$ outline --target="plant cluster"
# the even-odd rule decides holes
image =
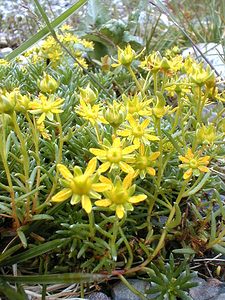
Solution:
[[[125,280],[123,276],[140,272],[159,284],[164,276],[158,276],[159,271],[151,262],[158,256],[167,259],[171,251],[190,258],[214,251],[225,253],[224,205],[219,194],[224,192],[224,137],[225,129],[223,103],[225,99],[224,91],[211,69],[189,57],[183,59],[177,47],[168,50],[162,55],[159,51],[148,53],[144,49],[138,53],[129,44],[123,49],[118,47],[117,57],[112,59],[106,56],[97,65],[89,67],[81,54],[93,48],[93,44],[70,33],[67,25],[56,37],[82,65],[75,64],[54,37],[49,37],[15,62],[0,60],[0,171],[1,245],[0,266],[10,275],[11,265],[17,264],[20,271],[25,277],[27,272],[37,273],[72,272],[81,271],[117,275]],[[171,287],[175,292],[170,294],[186,299],[186,294],[180,291],[167,269],[163,269]],[[189,287],[190,274],[181,275],[176,270],[170,257],[170,266],[185,287]],[[153,291],[161,292],[157,285]]]

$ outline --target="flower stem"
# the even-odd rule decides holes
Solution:
[[[132,293],[136,295],[142,300],[147,300],[148,298],[144,296],[141,292],[136,289],[126,280],[124,276],[120,274],[120,275],[117,276],[120,278],[120,279],[124,284]]]
[[[7,161],[6,153],[5,136],[5,128],[6,128],[4,120],[4,115],[2,116],[3,124],[3,134],[1,135],[0,136],[2,143],[1,147],[0,148],[0,153],[2,160],[3,165],[6,173],[6,177],[8,182],[9,187],[9,191],[11,199],[12,215],[13,220],[14,218],[16,228],[18,228],[20,227],[20,223],[18,218],[17,215],[16,209],[15,194],[12,181],[10,172],[9,167]]]
[[[41,172],[40,168],[41,164],[39,152],[39,134],[35,124],[35,118],[34,118],[32,123],[32,120],[30,118],[28,113],[26,111],[26,118],[29,124],[32,131],[34,144],[35,151],[36,157],[35,157],[37,165],[38,170],[37,168],[36,183],[36,188],[37,190],[40,185],[40,182]],[[39,191],[37,191],[34,196],[32,206],[32,213],[33,215],[36,211],[37,206],[37,202]]]
[[[128,70],[129,72],[135,82],[137,87],[141,93],[143,98],[145,98],[145,94],[143,89],[141,85],[137,79],[137,78],[134,72],[131,67],[130,65],[128,68]]]
[[[17,122],[16,114],[14,111],[11,115],[12,120],[15,132],[20,142],[21,146],[21,152],[23,159],[23,163],[25,182],[26,192],[28,193],[30,192],[29,183],[29,168],[30,162],[26,145],[26,142],[20,129]],[[30,217],[30,197],[27,197],[26,208],[26,216],[25,221],[28,221]]]
[[[127,249],[129,256],[127,263],[125,267],[127,269],[128,269],[132,266],[133,260],[133,253],[129,243],[121,227],[119,227],[119,232],[121,236],[122,237]]]
[[[58,154],[56,158],[56,167],[57,165],[57,164],[61,163],[62,159],[63,143],[64,142],[63,135],[63,131],[62,127],[61,120],[58,114],[56,114],[57,124],[58,122],[59,139],[59,149],[57,154]],[[54,193],[57,186],[57,184],[59,173],[58,169],[56,169],[56,174],[53,183],[52,188],[45,202],[48,202],[51,198]]]
[[[95,236],[96,231],[95,228],[95,222],[93,210],[88,214],[89,221],[90,235],[90,236],[92,240]]]

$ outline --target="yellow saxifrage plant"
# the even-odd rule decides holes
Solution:
[[[220,186],[220,179],[223,175],[225,126],[222,118],[224,111],[222,103],[212,116],[207,116],[206,105],[224,101],[224,93],[217,86],[217,82],[212,72],[189,58],[183,59],[173,51],[163,55],[158,52],[147,53],[144,60],[128,45],[123,49],[119,48],[114,71],[109,67],[105,73],[98,69],[97,79],[103,87],[99,86],[72,64],[68,65],[62,49],[52,38],[47,38],[30,56],[37,59],[35,66],[20,66],[18,73],[3,66],[3,78],[15,76],[15,81],[5,86],[1,80],[0,101],[0,138],[2,142],[0,149],[0,207],[4,210],[0,217],[8,220],[4,224],[12,224],[11,232],[17,233],[24,248],[37,245],[42,239],[51,244],[51,236],[57,236],[56,244],[66,239],[66,247],[52,247],[60,258],[56,263],[70,268],[76,259],[77,269],[121,275],[149,270],[151,261],[156,257],[167,255],[167,245],[173,252],[174,243],[193,255],[212,249],[213,242],[222,247],[223,229],[223,215],[219,224],[210,220],[213,206],[204,204],[205,215],[198,214],[200,224],[195,224],[192,218],[202,207],[202,189],[207,182],[207,190]],[[73,35],[69,27],[65,26],[63,36],[57,36],[77,58],[83,59],[82,53],[93,45]],[[51,226],[39,236],[34,234],[26,245],[30,222],[47,219]],[[31,84],[24,84],[29,73],[37,80]],[[215,224],[212,238],[208,229]],[[196,246],[193,232],[198,238]],[[52,235],[51,228],[58,228]],[[10,252],[12,244],[6,244]],[[60,204],[52,208],[49,204]]]

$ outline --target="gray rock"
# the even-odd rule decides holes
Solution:
[[[4,48],[7,47],[8,44],[7,41],[6,37],[4,33],[0,33],[0,48]]]
[[[0,49],[0,57],[2,58],[9,54],[9,53],[13,51],[11,48],[7,47],[6,48]]]
[[[218,296],[219,296],[220,292],[221,284],[219,280],[215,279],[208,280],[207,283],[204,279],[198,278],[197,278],[192,281],[197,282],[200,284],[196,287],[194,287],[189,290],[189,293],[193,300],[212,300]]]
[[[129,289],[121,282],[117,284],[112,288],[112,299],[115,300],[139,300],[140,298],[129,290]],[[136,279],[128,279],[127,281],[136,289],[142,293],[142,294],[146,294],[146,289],[147,291],[150,287],[150,284],[147,282],[142,280]],[[154,299],[154,296],[148,295],[147,298],[152,299]]]
[[[87,299],[92,300],[108,300],[112,299],[108,297],[108,296],[101,292],[93,292],[95,293],[91,293],[87,298]]]
[[[218,296],[212,299],[215,300],[225,300],[225,293],[223,293]]]
[[[224,51],[223,47],[221,44],[211,43],[200,43],[196,45],[202,52],[210,62],[220,75],[223,78],[225,78],[225,74]],[[189,54],[195,58],[202,60],[201,56],[197,50],[195,50],[191,47],[183,51],[182,56],[186,58]]]

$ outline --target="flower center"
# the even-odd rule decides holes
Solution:
[[[195,169],[196,168],[198,167],[198,163],[196,159],[191,159],[189,164],[191,168]]]
[[[128,199],[128,195],[127,191],[120,188],[121,189],[116,189],[112,190],[110,200],[115,204],[122,204],[126,203]]]
[[[139,137],[143,136],[143,131],[140,125],[137,126],[137,127],[133,129],[133,134],[135,137]]]
[[[147,166],[148,168],[148,158],[145,156],[139,156],[136,161],[136,168],[142,170],[146,168]]]
[[[90,178],[89,178],[85,175],[79,175],[81,176],[76,176],[71,182],[71,188],[74,193],[80,195],[85,195],[89,194],[90,191],[92,186],[92,182]]]
[[[109,149],[107,155],[107,159],[112,163],[119,163],[117,162],[121,161],[122,157],[122,151],[120,147],[113,147]]]

